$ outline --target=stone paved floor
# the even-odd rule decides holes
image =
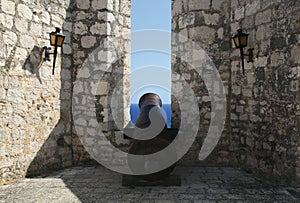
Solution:
[[[121,175],[110,171],[101,167],[77,167],[57,172],[44,178],[24,179],[14,184],[8,185],[0,186],[0,202],[52,202],[64,202],[68,203],[73,202],[139,202],[258,202],[300,202],[299,195],[300,188],[292,188],[276,186],[268,184],[256,178],[250,174],[228,167],[184,167],[176,168],[175,174],[181,175],[182,179],[182,186],[178,187],[137,187],[133,188],[121,186]]]

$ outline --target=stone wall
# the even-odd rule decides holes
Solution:
[[[0,35],[0,105],[1,109],[0,126],[0,183],[6,182],[17,178],[24,177],[29,166],[41,148],[48,148],[46,156],[42,157],[41,161],[45,160],[55,168],[59,165],[68,166],[72,164],[71,150],[69,146],[63,146],[58,143],[67,141],[71,134],[70,109],[70,98],[71,82],[70,72],[67,66],[61,67],[61,60],[60,53],[56,65],[55,75],[52,75],[52,62],[43,62],[43,46],[49,46],[49,32],[54,31],[54,27],[62,27],[67,16],[67,10],[69,5],[69,1],[53,1],[47,5],[42,1],[33,1],[19,0],[15,1],[1,0],[0,23],[1,30]],[[70,39],[67,35],[66,40],[66,44],[70,43]]]
[[[300,34],[299,17],[300,5],[299,1],[289,0],[281,0],[273,1],[259,0],[243,1],[231,0],[231,34],[234,34],[238,27],[243,28],[245,32],[250,34],[249,48],[254,48],[254,52],[255,58],[254,63],[246,63],[246,71],[245,76],[242,75],[240,66],[239,51],[233,48],[231,52],[231,81],[232,85],[231,112],[231,119],[232,135],[240,149],[239,152],[239,162],[245,169],[262,172],[274,178],[290,181],[296,180],[299,176],[299,135],[300,117],[299,88],[300,70],[299,66],[300,60]]]
[[[0,40],[3,45],[0,49],[1,76],[0,85],[1,94],[0,101],[1,108],[0,135],[0,184],[25,176],[31,176],[49,172],[53,170],[92,161],[77,135],[78,133],[73,120],[74,107],[88,106],[90,102],[94,107],[93,112],[87,112],[98,116],[96,122],[92,120],[87,124],[93,126],[99,124],[112,142],[118,144],[126,143],[120,138],[121,132],[115,132],[116,128],[111,115],[111,94],[120,81],[119,89],[121,97],[118,101],[123,106],[116,111],[120,122],[127,123],[130,116],[120,109],[129,109],[129,80],[120,80],[129,75],[129,49],[130,38],[128,34],[130,27],[130,2],[126,0],[60,1],[52,1],[47,4],[43,1],[11,1],[1,0],[1,8],[0,19],[1,27]],[[43,62],[43,46],[49,46],[49,32],[53,31],[55,27],[61,27],[66,38],[61,52],[56,62],[56,72],[52,75],[52,62]],[[94,98],[86,98],[76,95],[72,98],[74,86],[82,79],[90,80],[83,88],[83,92],[92,92]],[[83,72],[89,75],[79,75],[80,71],[86,61],[95,63],[93,67]],[[103,73],[105,72],[103,79],[98,77]],[[118,56],[114,56],[116,52]]]
[[[205,162],[199,162],[206,164],[213,163],[217,164],[234,165],[256,173],[262,174],[267,177],[283,181],[292,182],[299,177],[299,73],[299,11],[300,7],[298,1],[286,0],[271,1],[263,0],[200,1],[192,0],[187,1],[175,0],[173,4],[173,33],[178,33],[199,44],[209,55],[219,71],[227,92],[227,117],[224,131],[217,147]],[[211,111],[210,100],[207,96],[207,88],[203,83],[204,78],[195,77],[196,69],[178,58],[173,58],[173,72],[182,74],[182,78],[173,77],[173,93],[178,90],[176,84],[183,79],[189,83],[199,97],[198,101],[200,112],[200,130],[198,138],[193,147],[182,163],[195,163],[199,150],[203,143],[203,137],[207,132],[207,127],[213,115],[209,113]],[[245,63],[246,74],[242,74],[239,50],[234,47],[231,37],[235,34],[239,27],[249,34],[249,48],[254,48],[254,63]],[[173,37],[173,54],[179,51],[188,52],[192,57],[193,53],[190,47],[185,50],[185,41]],[[179,109],[174,98],[173,103],[173,124],[178,127],[180,115],[176,115]],[[201,69],[210,64],[205,64]],[[190,158],[195,159],[189,162]]]
[[[74,121],[73,124],[73,138],[72,143],[74,155],[74,162],[90,161],[90,157],[85,150],[89,151],[94,160],[107,160],[107,162],[113,162],[114,158],[119,159],[118,154],[112,155],[114,153],[93,153],[98,150],[108,147],[112,144],[118,147],[127,143],[123,138],[122,128],[126,126],[130,119],[129,113],[130,103],[130,84],[129,80],[130,66],[130,1],[126,0],[91,1],[91,2],[77,0],[77,5],[73,12],[74,18],[74,27],[72,35],[73,57],[73,94],[72,113]],[[105,135],[107,139],[101,139],[101,134]],[[84,147],[81,145],[83,141]]]
[[[198,0],[192,0],[188,1],[180,0],[174,0],[172,7],[172,30],[173,34],[172,43],[172,52],[174,55],[172,62],[172,94],[178,94],[184,90],[178,87],[178,84],[183,81],[187,82],[189,87],[194,91],[197,100],[200,116],[199,131],[196,140],[191,148],[182,161],[183,164],[197,164],[214,165],[218,164],[233,165],[237,164],[237,147],[231,137],[230,128],[228,118],[221,139],[213,153],[203,162],[198,160],[198,155],[208,132],[212,117],[218,116],[210,112],[215,112],[220,111],[229,112],[230,107],[220,103],[216,109],[213,109],[211,103],[216,103],[215,98],[210,97],[213,95],[220,96],[222,87],[218,84],[216,84],[217,80],[213,81],[213,77],[208,75],[214,67],[220,74],[225,89],[227,100],[230,100],[230,91],[227,90],[230,88],[230,54],[228,50],[231,44],[231,37],[228,35],[230,27],[229,25],[230,21],[228,12],[229,6],[228,1],[212,0],[214,1]],[[180,107],[174,96],[172,98],[172,111],[173,109],[172,123],[173,127],[180,127],[180,119],[187,120],[193,125],[194,121],[190,119],[190,115],[178,115],[180,111],[184,112]],[[190,58],[181,57],[185,52]]]

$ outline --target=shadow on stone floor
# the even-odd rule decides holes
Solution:
[[[125,187],[121,186],[121,175],[100,166],[94,166],[92,167],[79,167],[71,168],[56,172],[44,178],[25,179],[15,184],[0,187],[0,202],[204,202],[295,202],[300,201],[299,197],[294,194],[290,191],[298,192],[299,188],[284,187],[276,185],[268,184],[252,175],[233,168],[225,167],[177,167],[174,173],[182,176],[182,186],[178,187],[173,186],[169,187],[164,187],[160,186],[154,187]]]

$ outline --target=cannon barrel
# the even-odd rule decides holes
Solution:
[[[129,153],[137,155],[146,155],[155,153],[160,151],[167,147],[173,140],[177,134],[174,137],[174,131],[178,133],[178,130],[171,129],[167,129],[166,120],[163,111],[162,106],[162,102],[160,98],[157,94],[151,93],[147,93],[142,96],[139,101],[139,105],[140,111],[138,118],[135,125],[135,132],[140,133],[135,136],[137,139],[133,139],[129,148]],[[161,180],[169,176],[170,173],[174,170],[176,163],[165,169],[158,172],[147,174],[149,175],[138,175],[137,177],[144,180],[151,181],[156,181]],[[137,163],[139,166],[137,167],[142,167],[146,169],[148,164],[164,164],[162,163],[154,163],[154,161],[145,160],[143,163],[138,163],[133,160],[128,160],[129,165],[134,173]],[[176,153],[175,148],[171,153],[167,154],[173,157],[166,157],[176,160]],[[151,139],[143,140],[138,140],[138,139],[150,135]],[[145,131],[140,131],[136,129],[148,129]]]

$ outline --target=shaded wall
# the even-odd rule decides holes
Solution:
[[[200,1],[192,0],[186,1],[174,0],[173,5],[173,33],[179,33],[200,44],[212,59],[219,71],[227,92],[227,117],[224,132],[218,145],[206,161],[200,163],[208,164],[209,163],[234,165],[256,173],[262,174],[266,177],[289,182],[295,181],[299,176],[299,78],[299,18],[299,2],[290,0],[267,1],[263,0]],[[203,84],[203,80],[194,77],[194,72],[187,64],[177,59],[173,59],[173,72],[181,72],[185,80],[190,83],[199,97],[200,125],[199,139],[195,143],[195,148],[190,150],[190,155],[185,158],[192,157],[196,160],[198,151],[204,140],[200,138],[205,135],[210,116],[210,101],[207,97],[207,89]],[[245,62],[246,74],[242,75],[240,53],[233,45],[231,38],[236,32],[239,27],[249,34],[249,48],[254,48],[254,63]],[[184,50],[184,43],[173,40],[173,51]],[[179,116],[173,113],[174,124],[178,125]],[[174,98],[173,103],[173,110],[179,110]],[[172,91],[177,91],[173,86]],[[197,162],[192,160],[192,164]]]
[[[243,28],[250,36],[249,48],[254,48],[255,59],[254,63],[246,64],[246,72],[244,77],[241,73],[239,57],[239,51],[233,49],[231,53],[232,92],[231,109],[231,125],[233,130],[232,134],[240,148],[239,153],[239,161],[241,166],[246,169],[251,171],[262,172],[265,176],[293,182],[299,177],[299,135],[300,131],[299,114],[299,75],[299,65],[300,61],[299,48],[299,19],[299,14],[300,6],[299,1],[284,0],[278,1],[252,0],[254,1],[239,1],[231,0],[231,35],[235,32],[238,27]]]
[[[72,129],[72,143],[74,155],[74,162],[78,163],[91,160],[90,156],[85,150],[86,147],[92,155],[94,159],[111,161],[115,158],[118,159],[118,154],[106,153],[100,153],[96,156],[94,152],[98,149],[103,149],[107,146],[112,144],[118,147],[128,144],[123,138],[122,128],[126,126],[129,121],[130,89],[129,75],[130,71],[130,1],[126,0],[107,0],[103,1],[77,1],[77,5],[72,12],[73,18],[72,48],[73,50],[73,69],[72,76],[73,82],[72,115],[73,122]],[[106,139],[100,138],[100,134],[104,134]],[[84,143],[85,147],[81,144]]]
[[[172,118],[172,123],[173,127],[180,127],[180,119],[185,120],[191,123],[191,128],[198,127],[199,129],[196,140],[191,148],[181,162],[184,164],[192,165],[197,164],[214,165],[218,164],[233,165],[237,164],[237,154],[235,153],[237,149],[236,143],[231,137],[231,132],[229,116],[229,110],[230,106],[220,105],[216,111],[222,111],[227,112],[226,124],[221,139],[212,154],[204,161],[199,161],[198,156],[209,128],[212,117],[217,116],[211,113],[212,109],[211,103],[213,99],[209,93],[207,87],[212,88],[212,91],[215,96],[219,95],[222,87],[218,84],[212,78],[205,83],[204,79],[209,75],[210,69],[216,68],[219,73],[224,85],[227,100],[230,101],[231,96],[230,85],[230,54],[228,51],[231,45],[231,39],[228,34],[230,21],[228,12],[229,6],[229,1],[200,1],[192,0],[188,1],[180,0],[174,0],[172,6],[172,31],[173,35],[172,42],[172,51],[173,55],[172,64],[172,109],[173,113]],[[180,109],[180,105],[174,95],[177,94],[185,94],[185,88],[178,88],[178,84],[185,80],[188,85],[193,91],[197,100],[199,112],[199,126],[194,126],[195,121],[191,120],[190,115]],[[189,57],[181,57],[185,54]]]

